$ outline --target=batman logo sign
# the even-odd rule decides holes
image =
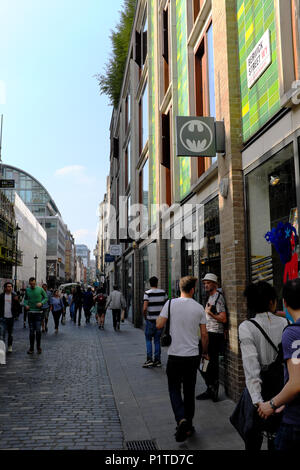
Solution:
[[[180,135],[180,139],[181,143],[189,152],[202,153],[212,145],[213,139],[213,134],[209,126],[204,122],[197,120],[193,119],[185,123],[181,130]]]

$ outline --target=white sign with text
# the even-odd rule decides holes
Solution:
[[[262,75],[271,63],[272,61],[270,42],[270,30],[268,29],[264,34],[260,40],[255,46],[249,55],[247,59],[247,72],[248,88],[250,89]]]

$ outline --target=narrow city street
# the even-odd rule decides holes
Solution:
[[[120,333],[113,330],[110,311],[108,310],[105,331],[100,331],[96,326],[94,316],[89,325],[76,326],[67,318],[66,326],[60,325],[59,334],[55,336],[52,318],[49,322],[49,332],[42,337],[42,354],[30,356],[26,354],[28,347],[28,327],[24,329],[21,317],[15,324],[13,353],[7,357],[7,364],[0,367],[0,449],[33,450],[130,450],[133,442],[137,449],[142,449],[141,445],[158,450],[200,450],[243,449],[243,443],[227,419],[235,404],[222,392],[218,403],[208,402],[196,402],[195,426],[196,435],[182,443],[177,443],[174,438],[175,424],[169,400],[165,370],[167,349],[163,347],[162,368],[147,369],[141,368],[145,358],[145,342],[143,330],[134,328],[132,324],[126,321],[122,324]],[[205,389],[202,379],[198,374],[197,394]]]
[[[7,364],[0,366],[0,449],[39,449],[83,449],[123,449],[123,437],[120,422],[101,346],[98,330],[94,324],[79,327],[68,319],[65,326],[61,325],[57,337],[54,333],[54,323],[50,315],[49,331],[42,336],[42,355],[27,356],[29,328],[23,329],[21,318],[15,324],[13,354],[7,356]]]

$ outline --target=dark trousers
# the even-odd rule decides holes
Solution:
[[[90,322],[91,312],[90,313],[91,307],[89,307],[85,306],[84,309],[84,311],[87,324],[88,323]]]
[[[29,312],[28,315],[28,319],[30,332],[29,336],[30,342],[30,350],[34,351],[34,347],[35,339],[36,337],[37,349],[40,349],[41,343],[41,327],[42,315],[39,313],[33,312]]]
[[[117,326],[117,322],[118,323],[120,324],[121,314],[121,309],[112,309],[113,321],[113,326],[115,330]]]
[[[5,339],[6,333],[7,331],[8,337],[8,347],[13,345],[13,333],[14,319],[12,318],[1,318],[0,321],[0,340],[3,340],[5,343]]]
[[[211,386],[218,386],[219,382],[219,356],[223,349],[224,345],[224,335],[219,333],[208,332],[209,340],[208,350],[209,360],[209,364],[206,372],[201,374],[203,377],[208,388]]]
[[[73,319],[74,317],[74,323],[76,323],[77,311],[77,309],[79,314],[78,317],[78,324],[82,323],[81,322],[81,316],[82,308],[82,304],[77,304],[75,303],[74,315]]]
[[[58,329],[60,317],[62,313],[62,310],[57,310],[59,311],[54,311],[52,312],[55,325],[55,330],[57,330]]]
[[[172,407],[177,424],[183,419],[187,420],[189,425],[192,425],[195,409],[195,391],[197,372],[200,362],[200,356],[185,357],[177,356],[168,356],[167,371],[169,394]],[[183,388],[183,398],[182,395],[182,386]]]
[[[300,442],[300,426],[282,423],[279,429],[275,439],[275,451],[298,451]]]
[[[27,317],[27,311],[25,307],[23,307],[23,317],[24,323],[26,323]]]

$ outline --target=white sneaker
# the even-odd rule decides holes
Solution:
[[[12,346],[9,346],[7,350],[7,352],[11,353],[12,351]]]

